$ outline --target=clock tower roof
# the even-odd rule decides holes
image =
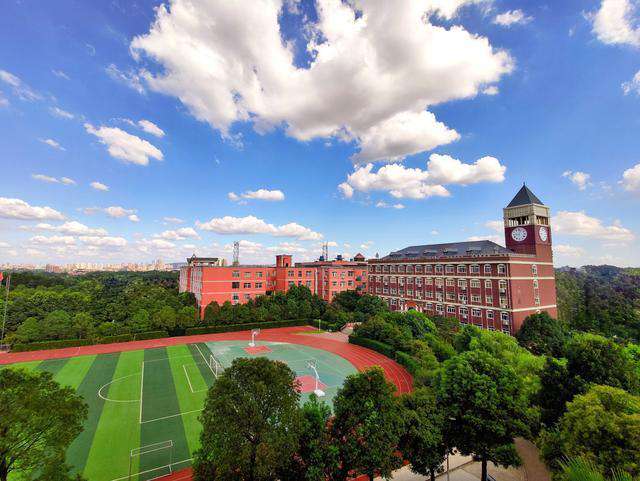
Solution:
[[[533,204],[544,205],[542,201],[525,185],[523,184],[522,188],[518,192],[512,200],[507,207],[513,207]]]

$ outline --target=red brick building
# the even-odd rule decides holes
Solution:
[[[391,253],[383,258],[369,260],[368,292],[384,298],[392,310],[416,309],[427,314],[455,317],[462,323],[514,334],[528,315],[546,310],[553,317],[557,316],[555,281],[553,265],[549,209],[524,185],[503,211],[506,248],[488,240],[412,246]]]
[[[229,301],[233,304],[244,303],[261,295],[270,295],[275,292],[286,292],[292,285],[305,286],[324,300],[329,301],[338,293],[347,290],[365,291],[367,279],[367,263],[362,255],[358,254],[352,261],[344,261],[340,256],[334,261],[319,261],[293,264],[291,255],[277,255],[275,265],[249,265],[227,266],[219,258],[201,258],[193,257],[187,260],[189,264],[180,270],[179,292],[191,292],[195,295],[202,314],[208,304],[215,301],[219,304]]]

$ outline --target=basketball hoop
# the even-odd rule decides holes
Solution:
[[[307,367],[313,371],[315,375],[315,385],[314,394],[319,397],[323,397],[325,396],[325,392],[319,388],[319,375],[317,370],[316,361],[310,361],[307,363]]]
[[[255,339],[260,332],[260,329],[255,329],[251,331],[252,337],[250,344],[249,342],[249,347],[254,347],[256,346]]]

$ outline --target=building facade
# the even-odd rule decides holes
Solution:
[[[304,263],[293,263],[292,255],[277,255],[275,265],[249,265],[227,266],[218,258],[189,258],[186,266],[180,270],[179,292],[191,292],[195,295],[202,314],[209,303],[214,302],[222,304],[228,301],[234,304],[243,303],[262,295],[270,295],[276,292],[285,292],[292,286],[305,286],[324,300],[329,301],[338,293],[347,290],[365,291],[367,279],[367,264],[363,256],[359,255],[349,262],[339,258],[333,261],[322,260]]]
[[[526,317],[534,313],[546,311],[553,317],[557,316],[556,296],[549,209],[524,185],[503,211],[506,248],[490,241],[473,241],[443,244],[411,246],[392,253],[382,258],[369,260],[368,292],[385,299],[391,309],[403,311],[413,309],[432,315],[455,317],[462,323],[513,334],[518,330]]]

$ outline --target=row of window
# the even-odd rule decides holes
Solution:
[[[469,302],[469,297],[465,294],[459,294],[457,295],[453,292],[447,292],[445,296],[444,294],[439,292],[425,291],[424,294],[420,291],[416,291],[409,289],[406,290],[402,289],[376,287],[375,292],[376,294],[404,296],[419,299],[434,299],[437,301],[443,301],[445,300],[455,302],[456,300],[461,303],[465,304]],[[478,295],[471,295],[471,304],[482,304],[482,296]],[[491,295],[485,295],[485,305],[494,306],[494,297]],[[507,297],[504,296],[500,296],[498,305],[501,307],[507,307],[508,303]],[[539,299],[537,296],[538,302],[539,306]]]
[[[478,264],[467,265],[463,264],[454,265],[450,264],[442,265],[444,264],[376,264],[369,267],[371,272],[381,272],[417,274],[434,272],[437,274],[447,273],[445,274],[465,274],[468,272],[471,274],[480,274],[482,267]],[[497,264],[497,274],[506,274],[506,264]],[[492,274],[492,264],[484,264],[483,271],[486,274]]]
[[[458,307],[451,305],[446,305],[446,315],[458,316],[463,319],[467,319],[471,313],[471,317],[478,318],[482,318],[482,309],[476,308]],[[434,311],[440,315],[445,315],[445,305],[441,304],[425,303],[425,310]],[[500,311],[500,319],[503,324],[510,324],[510,314],[506,311]],[[495,311],[491,310],[486,310],[486,320],[494,320],[495,316]],[[391,298],[387,300],[390,306],[396,306],[400,304],[397,299]]]
[[[376,282],[387,284],[410,285],[414,284],[420,288],[423,284],[427,286],[435,284],[436,287],[442,287],[445,285],[448,287],[453,287],[457,285],[460,288],[466,289],[468,284],[472,288],[480,288],[483,282],[485,289],[489,290],[493,288],[493,281],[489,279],[482,280],[480,279],[457,279],[457,284],[455,278],[410,277],[382,276],[369,276],[369,282]],[[498,280],[498,288],[502,291],[506,291],[507,287],[507,280]],[[534,279],[534,288],[538,288],[538,280]]]

